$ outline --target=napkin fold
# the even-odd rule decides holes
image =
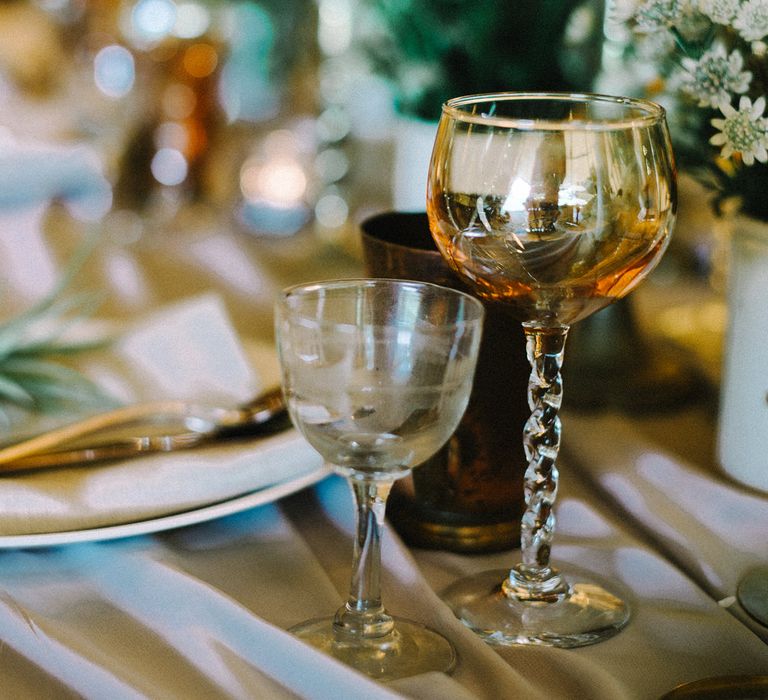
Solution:
[[[739,605],[735,597],[739,579],[752,567],[768,564],[768,497],[738,486],[700,465],[687,462],[644,437],[632,420],[615,414],[595,415],[568,415],[564,419],[563,453],[566,462],[578,470],[601,494],[604,500],[638,529],[641,534],[716,600],[768,641],[768,628],[758,624]],[[674,416],[669,417],[669,431],[675,432]]]
[[[294,429],[280,434],[247,441],[231,442],[103,464],[0,476],[0,535],[19,535],[64,532],[141,521],[209,505],[308,474],[322,467],[322,459]],[[278,381],[273,348],[257,343],[247,351],[235,333],[220,297],[210,293],[163,308],[125,331],[114,345],[84,364],[83,370],[105,390],[124,402],[172,399],[227,406],[243,402]],[[60,417],[64,421],[78,417],[70,415]]]

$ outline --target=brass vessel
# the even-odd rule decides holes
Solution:
[[[486,315],[478,365],[468,408],[457,431],[440,452],[414,470],[411,476],[397,481],[390,497],[387,513],[392,524],[404,540],[415,546],[463,552],[484,552],[504,550],[519,546],[520,519],[523,511],[523,476],[526,466],[522,443],[522,430],[529,413],[526,401],[527,382],[530,370],[524,350],[525,344],[520,323],[507,314],[502,304],[485,304]],[[362,245],[366,270],[370,276],[409,279],[431,282],[467,291],[466,287],[444,262],[431,238],[426,214],[391,212],[371,217],[361,224]]]

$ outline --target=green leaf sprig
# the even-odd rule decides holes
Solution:
[[[85,292],[67,294],[68,289],[93,249],[95,238],[90,237],[76,251],[54,288],[42,299],[24,311],[0,324],[0,421],[8,425],[11,421],[9,409],[15,407],[31,411],[47,412],[71,401],[102,403],[108,400],[103,391],[92,381],[74,369],[61,362],[63,358],[105,345],[108,341],[104,339],[81,341],[67,340],[67,334],[76,325],[92,315],[99,303],[99,295]]]

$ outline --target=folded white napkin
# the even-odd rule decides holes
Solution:
[[[226,500],[262,488],[302,476],[323,466],[321,459],[296,431],[291,430],[271,437],[225,443],[99,465],[75,467],[0,477],[0,535],[51,533],[133,522],[175,513]],[[178,399],[213,405],[231,406],[244,401],[277,382],[276,361],[271,346],[256,346],[246,355],[230,323],[222,303],[215,295],[206,295],[165,308],[126,331],[116,343],[86,364],[84,371],[109,392],[126,402],[162,399]]]
[[[740,608],[735,597],[739,580],[750,568],[768,563],[768,497],[748,490],[726,480],[703,465],[688,463],[649,441],[630,419],[616,415],[569,415],[564,418],[563,444],[565,461],[575,467],[597,487],[605,499],[664,554],[676,564],[703,589],[768,640],[768,629],[758,625]],[[675,416],[669,416],[669,433],[675,435]]]

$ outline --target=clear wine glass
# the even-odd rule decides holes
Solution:
[[[452,645],[438,633],[415,622],[389,616],[382,605],[380,589],[380,545],[386,500],[394,481],[433,455],[449,438],[457,426],[469,399],[484,315],[481,303],[470,295],[433,284],[381,279],[364,279],[317,283],[288,288],[276,303],[276,329],[284,390],[293,422],[311,444],[351,484],[357,511],[357,531],[349,596],[335,616],[307,621],[290,630],[301,638],[372,677],[385,681],[429,671],[451,671],[457,657]]]
[[[653,102],[601,95],[504,93],[461,97],[448,101],[443,107],[430,166],[427,205],[431,232],[444,258],[481,297],[505,305],[523,324],[531,369],[528,392],[531,415],[523,428],[524,450],[529,463],[525,476],[525,509],[521,523],[521,561],[510,570],[491,571],[456,582],[444,594],[458,618],[492,644],[538,644],[572,647],[594,643],[615,634],[629,620],[628,604],[594,580],[578,578],[549,564],[555,524],[554,509],[559,476],[556,464],[561,438],[560,408],[562,399],[561,365],[569,326],[629,293],[659,261],[667,245],[676,214],[676,173],[664,110]]]

